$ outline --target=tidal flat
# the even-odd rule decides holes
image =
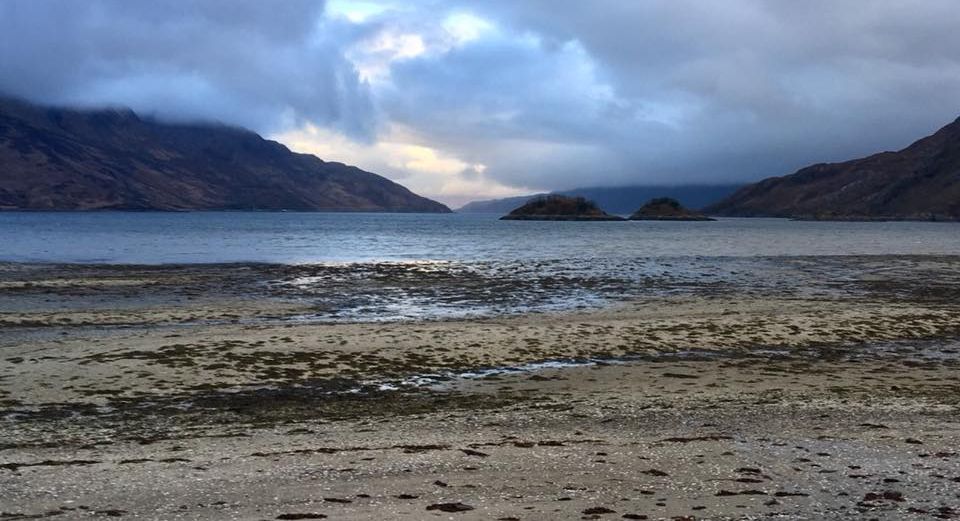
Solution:
[[[542,263],[451,263],[110,265],[0,263],[0,519],[498,519],[952,519],[960,514],[960,256],[847,256],[660,260],[609,267],[546,266]]]

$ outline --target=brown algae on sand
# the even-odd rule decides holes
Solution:
[[[178,272],[136,267],[21,267],[0,272],[5,291],[0,297],[0,429],[0,511],[10,516],[79,515],[259,519],[306,515],[356,519],[422,519],[442,515],[462,519],[697,518],[949,518],[956,515],[960,474],[958,407],[960,403],[960,309],[954,297],[960,258],[798,259],[805,273],[817,272],[817,263],[847,263],[866,275],[790,292],[746,283],[649,282],[650,298],[626,298],[615,306],[557,313],[381,323],[343,320],[305,320],[317,304],[299,294],[287,294],[271,282],[304,274],[261,266],[196,266]],[[421,284],[390,267],[380,280],[393,284]]]

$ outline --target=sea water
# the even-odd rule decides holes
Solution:
[[[870,280],[890,278],[960,285],[959,263],[940,255],[960,255],[960,224],[921,222],[804,222],[779,219],[722,219],[715,222],[563,222],[501,221],[491,214],[244,213],[105,213],[0,213],[0,261],[17,270],[17,263],[41,263],[150,265],[223,264],[210,270],[220,273],[236,263],[258,263],[256,284],[244,290],[253,296],[296,300],[307,304],[308,311],[285,319],[299,321],[355,321],[370,322],[467,318],[604,307],[614,303],[679,293],[744,295],[754,293],[803,297],[832,296],[865,290]]]
[[[23,262],[133,264],[261,262],[286,263],[401,261],[550,261],[568,259],[613,261],[642,258],[689,257],[746,257],[868,255],[960,255],[960,223],[908,222],[819,222],[778,219],[721,219],[715,222],[567,222],[499,221],[496,215],[472,214],[297,213],[289,212],[186,212],[0,213],[0,261]]]

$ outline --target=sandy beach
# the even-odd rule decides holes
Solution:
[[[378,521],[960,521],[960,0],[827,2],[748,0],[473,1],[447,0],[0,0],[0,521],[270,521],[279,520]]]
[[[793,260],[790,268],[816,282],[775,284],[650,281],[651,294],[585,309],[422,321],[315,320],[318,302],[277,283],[326,274],[311,266],[213,265],[157,267],[3,264],[0,271],[0,519],[86,518],[185,519],[942,519],[960,517],[960,303],[956,300],[960,257],[854,257]],[[420,275],[402,283],[411,291],[434,291],[423,284],[462,284],[463,291],[481,293],[485,280],[431,281]],[[386,267],[376,274],[389,282],[405,275]],[[840,267],[850,268],[857,276],[822,277]],[[350,295],[347,285],[327,289]]]

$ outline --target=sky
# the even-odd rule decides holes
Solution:
[[[86,107],[121,104],[149,116],[172,121],[214,121],[247,127],[294,149],[382,174],[421,194],[457,206],[471,200],[591,186],[714,184],[751,181],[792,172],[811,163],[844,160],[903,147],[960,116],[960,9],[955,0],[723,0],[447,0],[288,0],[273,2],[258,0],[1,0],[0,5],[0,92],[37,102]]]

